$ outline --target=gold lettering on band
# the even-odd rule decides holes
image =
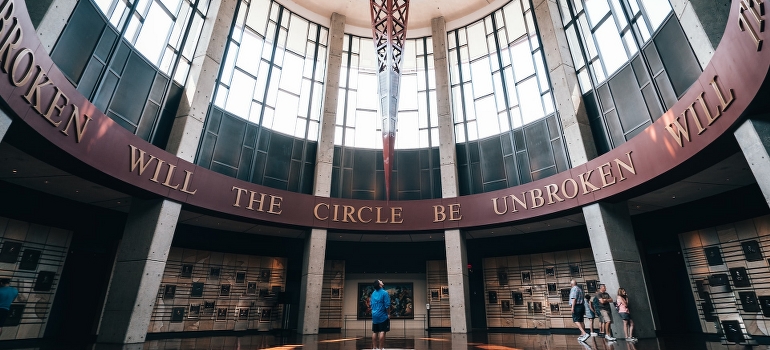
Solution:
[[[761,51],[763,40],[759,38],[757,31],[752,24],[750,24],[744,12],[749,12],[759,27],[759,33],[764,31],[764,18],[760,18],[764,16],[764,3],[760,0],[742,0],[739,4],[738,24],[741,31],[748,31],[755,44],[757,51]],[[755,3],[759,9],[759,11],[754,7]]]

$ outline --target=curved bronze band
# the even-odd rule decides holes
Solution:
[[[711,61],[699,78],[676,104],[642,133],[608,153],[577,167],[541,180],[499,191],[448,199],[405,201],[370,201],[324,198],[273,189],[242,181],[196,166],[150,144],[130,133],[99,111],[74,88],[53,63],[37,39],[23,0],[8,0],[0,11],[1,24],[0,41],[0,94],[16,115],[53,144],[97,170],[132,186],[188,205],[251,219],[299,226],[338,229],[387,231],[394,230],[438,230],[514,222],[575,208],[614,196],[654,179],[663,177],[715,141],[738,122],[759,91],[770,66],[770,50],[762,49],[761,43],[767,36],[754,17],[745,15],[756,2],[734,0],[726,31]],[[14,5],[12,17],[8,4]]]

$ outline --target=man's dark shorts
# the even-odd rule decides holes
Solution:
[[[384,322],[376,324],[372,324],[372,332],[375,333],[384,332],[388,332],[390,329],[390,319],[386,319]]]
[[[0,308],[0,328],[4,324],[9,314],[9,309],[6,309]]]
[[[584,304],[577,304],[575,305],[574,306],[574,310],[572,313],[572,318],[573,322],[583,322],[584,320],[585,309],[584,308]]]

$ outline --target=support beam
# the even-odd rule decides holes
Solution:
[[[79,0],[53,0],[41,21],[37,27],[36,32],[42,45],[48,54],[50,54],[66,25]],[[28,4],[32,0],[27,0]]]
[[[640,257],[631,222],[626,201],[617,204],[603,203],[596,203],[583,207],[583,211],[600,282],[606,285],[608,292],[615,301],[617,293],[619,287],[625,288],[629,296],[630,311],[635,324],[634,335],[638,338],[655,337],[655,329],[653,317]],[[616,311],[611,311],[614,313],[612,327],[614,336],[620,338],[624,337],[623,328],[623,323]]]
[[[746,120],[734,133],[743,154],[746,159],[753,174],[767,203],[770,205],[770,122],[763,119],[755,118]]]
[[[301,281],[302,288],[301,292],[299,309],[300,315],[298,327],[302,335],[313,335],[319,333],[320,310],[325,260],[325,255],[327,239],[327,229],[312,229],[309,237],[305,243]]]
[[[4,138],[6,134],[12,123],[13,119],[3,111],[0,108],[0,143]]]

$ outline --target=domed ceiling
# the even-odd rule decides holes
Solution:
[[[431,19],[443,16],[447,23],[447,29],[453,29],[470,23],[505,5],[510,0],[411,0],[408,21],[408,37],[418,37],[430,35]],[[346,16],[346,32],[363,36],[371,36],[369,0],[278,0],[278,2],[297,13],[315,21],[320,17],[327,19],[335,12]]]

